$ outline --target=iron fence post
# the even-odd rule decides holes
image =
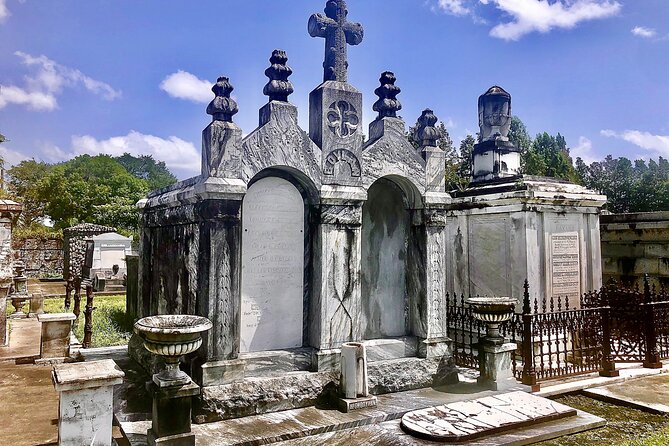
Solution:
[[[93,310],[95,309],[93,305],[93,300],[94,296],[92,282],[89,278],[84,280],[86,292],[86,304],[84,312],[85,317],[84,332],[84,338],[82,344],[83,348],[90,348],[92,339],[93,323]]]
[[[615,369],[615,363],[612,358],[611,351],[611,340],[610,317],[610,307],[606,306],[601,308],[602,334],[602,370],[599,372],[600,376],[607,377],[614,377],[619,376],[619,371]]]
[[[662,368],[662,364],[659,353],[657,349],[657,339],[655,315],[654,306],[652,302],[652,298],[647,273],[644,277],[644,304],[642,304],[643,310],[644,325],[645,329],[644,331],[645,355],[643,365],[644,368],[650,368],[654,369],[658,368]]]
[[[533,392],[538,391],[540,387],[537,383],[536,372],[534,366],[533,344],[532,333],[532,318],[529,291],[529,285],[526,279],[524,285],[523,310],[522,318],[523,326],[522,348],[523,364],[523,369],[521,382],[532,387]]]
[[[73,282],[71,278],[68,278],[66,282],[65,288],[65,292],[64,307],[66,311],[70,309],[71,303],[71,295],[73,288]]]
[[[75,277],[73,281],[74,293],[74,307],[73,312],[78,320],[81,309],[80,310],[81,304],[81,278]]]

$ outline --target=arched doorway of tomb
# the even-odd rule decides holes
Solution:
[[[395,340],[397,344],[394,349],[403,352],[398,356],[414,356],[416,351],[416,338],[412,336],[412,319],[415,314],[420,292],[420,286],[411,265],[419,262],[420,242],[419,227],[412,227],[412,214],[420,204],[420,195],[414,185],[407,179],[397,176],[386,176],[377,180],[369,187],[367,200],[363,206],[361,277],[362,278],[361,323],[363,340]],[[375,359],[374,347],[380,344],[391,345],[387,342],[367,342],[371,361]]]
[[[290,168],[270,168],[262,171],[251,180],[242,204],[241,278],[240,332],[239,337],[240,353],[256,352],[297,348],[305,344],[307,329],[308,292],[312,259],[312,234],[310,221],[316,189],[308,178]]]

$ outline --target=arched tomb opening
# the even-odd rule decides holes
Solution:
[[[395,176],[379,178],[369,187],[367,200],[363,206],[361,252],[362,250],[362,271],[361,322],[362,336],[368,346],[371,361],[417,355],[417,340],[412,329],[421,293],[420,288],[411,265],[418,262],[421,240],[419,236],[419,228],[413,226],[412,215],[420,201],[418,193],[408,180]]]

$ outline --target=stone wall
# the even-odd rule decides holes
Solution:
[[[669,286],[669,211],[645,213],[601,215],[600,220],[602,256],[603,278],[605,282],[612,278],[630,284],[637,284],[642,287],[644,273],[649,275],[651,284]]]
[[[26,275],[31,278],[50,277],[55,277],[62,276],[63,266],[63,240],[59,238],[57,239],[48,239],[29,238],[23,239],[13,240],[13,247],[16,257],[24,262],[26,266]]]

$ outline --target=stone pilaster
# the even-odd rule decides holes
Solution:
[[[216,120],[214,120],[202,131],[202,177],[236,178],[235,179],[241,178],[241,150],[242,130],[235,123]]]
[[[314,268],[314,297],[311,308],[310,344],[321,350],[338,348],[345,342],[360,340],[361,285],[360,278],[362,205],[367,196],[362,188],[340,187],[330,187],[324,186],[321,192],[321,215],[315,247],[319,252]]]

